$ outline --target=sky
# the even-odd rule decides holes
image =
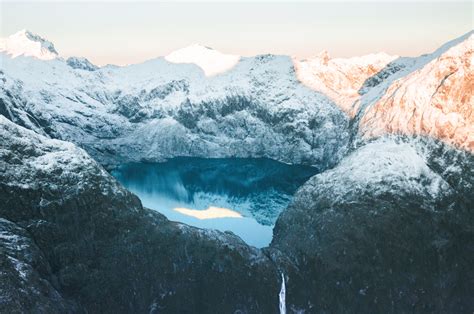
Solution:
[[[62,56],[84,56],[99,66],[110,63],[120,65],[136,63],[167,54],[177,49],[196,43],[211,47],[222,52],[247,56],[266,53],[291,55],[302,58],[316,55],[326,49],[332,57],[350,57],[376,52],[383,52],[403,56],[415,56],[432,51],[444,43],[462,35],[473,29],[473,2],[439,1],[395,1],[333,2],[310,1],[297,2],[273,1],[253,1],[175,2],[85,1],[10,1],[0,0],[0,37],[5,37],[25,28],[50,40]]]

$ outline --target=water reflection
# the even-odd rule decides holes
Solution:
[[[202,220],[205,219],[228,218],[242,218],[241,214],[232,210],[225,208],[211,206],[207,209],[203,210],[199,210],[184,208],[182,207],[174,208],[174,210],[180,213],[185,215],[194,217]]]
[[[223,231],[232,231],[249,244],[259,247],[267,246],[272,238],[272,227],[278,215],[288,204],[297,188],[317,171],[312,167],[292,166],[265,159],[213,159],[191,158],[176,158],[164,163],[145,163],[125,164],[111,172],[124,186],[140,197],[143,205],[163,213],[168,219],[203,228],[211,228]]]

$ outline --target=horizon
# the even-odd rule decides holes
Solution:
[[[225,54],[235,54],[245,57],[264,54],[286,55],[302,59],[317,55],[326,50],[332,58],[345,58],[383,52],[393,55],[410,57],[432,52],[443,44],[472,31],[472,2],[382,2],[378,3],[364,2],[303,2],[295,4],[283,2],[196,3],[170,3],[144,2],[137,4],[129,2],[82,3],[78,2],[3,2],[1,4],[1,21],[0,37],[7,37],[23,29],[27,29],[53,43],[60,56],[67,57],[73,56],[88,58],[92,63],[102,66],[108,64],[124,65],[140,63],[152,59],[165,56],[172,52],[194,44],[210,47]],[[385,12],[391,13],[388,17]]]

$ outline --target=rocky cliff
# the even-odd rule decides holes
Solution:
[[[277,313],[282,277],[286,282],[286,307],[289,312],[326,313],[365,312],[407,312],[470,313],[474,307],[472,266],[474,259],[472,196],[474,183],[472,145],[472,32],[430,53],[416,58],[395,58],[383,55],[347,60],[332,60],[324,55],[299,63],[289,57],[267,55],[231,60],[215,73],[205,71],[210,49],[199,47],[199,59],[182,53],[170,61],[160,58],[133,66],[97,68],[80,58],[65,61],[54,50],[55,58],[37,59],[34,54],[19,53],[25,47],[38,49],[38,44],[8,44],[1,54],[0,133],[0,312],[95,312]],[[142,207],[139,200],[115,181],[104,169],[126,161],[158,161],[175,156],[226,157],[267,157],[287,162],[315,165],[320,172],[299,189],[289,207],[278,217],[271,246],[260,250],[249,246],[233,234],[198,229],[166,220],[161,214]],[[43,43],[40,49],[53,47],[39,36],[19,37]],[[191,60],[200,64],[182,64]]]

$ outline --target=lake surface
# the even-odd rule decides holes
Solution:
[[[248,243],[257,247],[267,246],[271,242],[273,226],[280,212],[286,208],[297,189],[312,176],[317,173],[317,169],[306,166],[284,164],[268,159],[229,158],[221,159],[189,158],[175,158],[163,163],[136,163],[124,164],[111,172],[124,186],[140,198],[144,206],[159,211],[169,219],[202,228],[209,228],[225,231],[231,231]]]

